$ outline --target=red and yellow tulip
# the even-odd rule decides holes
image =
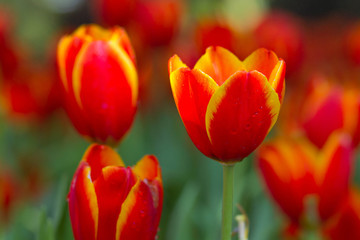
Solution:
[[[125,166],[120,157],[113,149],[105,145],[94,144],[89,147],[80,163],[72,181],[68,198],[70,215],[74,236],[76,240],[110,240],[132,239],[154,240],[156,235],[162,209],[163,192],[160,166],[155,156],[146,156],[142,159],[132,168]]]
[[[326,143],[323,149],[319,150],[305,139],[291,139],[281,138],[263,145],[259,150],[258,157],[258,161],[260,172],[270,193],[282,210],[294,224],[299,224],[306,219],[306,208],[311,197],[315,199],[317,203],[314,207],[318,211],[319,221],[324,222],[334,215],[339,209],[343,201],[347,195],[352,166],[352,147],[351,142],[348,136],[338,133],[334,133]]]
[[[257,148],[276,122],[285,90],[284,80],[285,70],[285,62],[277,57],[273,52],[265,49],[260,49],[254,52],[242,62],[234,55],[226,49],[219,47],[209,47],[192,69],[186,66],[176,54],[169,61],[169,70],[171,86],[176,105],[188,133],[194,144],[204,155],[225,163],[232,163],[240,161]]]
[[[347,132],[352,137],[353,145],[358,146],[360,139],[360,91],[353,87],[344,87],[328,82],[326,78],[322,76],[318,76],[311,79],[308,90],[305,94],[300,113],[300,123],[306,135],[314,144],[320,148],[324,145],[330,135],[337,130],[341,130]]]
[[[60,41],[57,54],[59,70],[61,77],[65,93],[65,103],[67,112],[73,124],[80,134],[92,139],[100,142],[115,143],[121,140],[124,135],[129,129],[133,121],[136,111],[138,95],[138,79],[135,64],[135,57],[128,36],[122,28],[116,27],[109,29],[104,29],[96,25],[85,25],[78,28],[72,35],[64,36]]]

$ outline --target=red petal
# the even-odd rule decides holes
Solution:
[[[329,139],[325,145],[323,151],[323,158],[319,159],[320,163],[318,171],[318,180],[320,185],[319,200],[319,211],[320,217],[324,220],[328,219],[333,215],[334,215],[347,195],[349,188],[351,174],[351,170],[353,166],[352,161],[352,145],[349,136],[336,133],[334,133]]]
[[[309,103],[309,107],[312,109],[304,109],[308,111],[304,115],[306,116],[303,122],[303,127],[307,136],[314,144],[320,148],[324,145],[331,133],[338,129],[342,128],[344,124],[342,103],[341,98],[341,91],[332,91],[328,96],[317,103]]]
[[[94,187],[90,175],[90,168],[86,162],[82,162],[79,166],[77,172],[76,172],[72,181],[68,197],[70,217],[72,225],[74,236],[76,240],[96,240],[97,227],[99,214],[97,200]]]
[[[103,168],[102,173],[97,179],[94,183],[96,193],[98,202],[99,213],[98,228],[98,232],[97,239],[115,240],[116,232],[116,226],[117,220],[121,211],[126,211],[126,208],[121,207],[126,198],[127,199],[130,191],[136,182],[137,181],[130,168],[118,167],[111,166]]]
[[[206,114],[206,128],[215,156],[225,162],[235,162],[241,160],[255,150],[264,139],[276,121],[279,113],[280,105],[278,97],[276,93],[269,84],[264,75],[256,71],[249,72],[239,71],[226,81],[213,95],[209,103]]]
[[[185,68],[179,68],[179,69],[170,74],[170,80],[175,102],[177,106],[180,115],[188,133],[195,146],[206,156],[213,157],[209,140],[205,128],[205,114],[208,103],[212,95],[218,87],[214,80],[207,75],[196,69],[192,70]]]
[[[272,142],[273,143],[262,146],[259,151],[259,167],[266,184],[271,194],[286,215],[295,223],[299,223],[299,222],[304,210],[304,202],[307,195],[315,192],[316,188],[315,182],[312,176],[312,169],[311,164],[314,160],[314,151],[310,151],[302,142],[296,143],[291,142],[287,139],[285,139]]]
[[[143,181],[139,181],[134,187],[126,200],[123,205],[123,210],[120,215],[117,222],[117,234],[116,239],[131,239],[154,240],[156,235],[161,213],[162,203],[161,205],[157,205],[153,202],[153,198],[151,189],[148,184]],[[162,202],[162,188],[159,188],[159,196]]]

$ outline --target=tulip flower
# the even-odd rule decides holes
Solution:
[[[240,161],[257,148],[276,122],[285,90],[284,86],[285,62],[277,57],[273,52],[265,49],[260,49],[254,52],[242,62],[228,50],[220,47],[209,47],[206,52],[198,61],[193,69],[188,68],[176,54],[169,61],[170,80],[175,102],[186,129],[195,146],[205,155],[224,163],[232,163]]]
[[[222,240],[231,240],[232,207],[234,172],[234,165],[243,159],[258,147],[276,122],[285,90],[284,82],[285,68],[285,62],[277,57],[274,52],[264,49],[260,49],[254,52],[242,62],[237,57],[227,50],[221,47],[209,47],[204,55],[198,60],[193,69],[191,69],[183,63],[177,55],[170,58],[168,66],[171,86],[176,105],[188,133],[195,146],[205,155],[223,163],[223,187]]]
[[[119,142],[129,129],[133,121],[136,110],[138,95],[138,80],[135,65],[135,59],[131,45],[127,35],[122,28],[116,27],[108,30],[95,25],[85,25],[78,28],[72,35],[64,36],[60,41],[57,54],[59,70],[65,94],[65,106],[68,114],[73,124],[80,134],[86,137],[100,142],[113,143]]]
[[[258,47],[262,47],[267,48],[276,52],[278,56],[282,58],[286,61],[287,65],[287,72],[292,73],[299,69],[303,62],[304,58],[304,34],[302,30],[301,25],[295,17],[291,15],[281,12],[272,12],[267,14],[256,28],[254,31],[254,35],[255,41],[258,45]]]
[[[162,209],[163,192],[160,166],[155,156],[146,156],[142,159],[133,167],[126,167],[117,153],[111,148],[105,145],[94,144],[89,147],[80,163],[72,181],[68,197],[70,217],[75,240],[114,240],[131,239],[154,240],[156,235]]]
[[[263,145],[259,150],[258,155],[258,163],[261,174],[269,191],[276,202],[292,223],[298,226],[309,220],[306,215],[308,210],[317,210],[318,222],[325,222],[337,212],[347,195],[352,166],[352,147],[351,142],[348,136],[339,132],[335,132],[328,140],[323,148],[319,150],[305,139],[291,139],[281,138]],[[311,203],[311,197],[318,202]]]
[[[311,80],[307,91],[304,96],[304,98],[300,112],[300,123],[306,135],[314,144],[320,148],[323,146],[330,135],[337,130],[346,131],[352,138],[353,145],[358,146],[360,139],[360,121],[358,120],[360,116],[360,92],[356,88],[342,87],[338,85],[332,84],[326,81],[327,79],[320,75],[318,75]]]
[[[178,31],[180,23],[180,18],[183,4],[181,0],[155,0],[149,1],[145,0],[141,0],[137,2],[135,11],[133,24],[134,30],[145,45],[154,47],[159,46],[168,45],[172,40]]]

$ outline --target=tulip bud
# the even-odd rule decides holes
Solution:
[[[68,114],[73,124],[79,133],[89,138],[100,142],[113,143],[119,142],[129,129],[133,121],[136,110],[138,95],[138,80],[135,65],[135,59],[131,45],[127,35],[122,28],[117,27],[107,30],[95,25],[85,25],[78,28],[72,35],[64,36],[60,41],[57,54],[59,70],[61,77],[65,93],[65,106]]]
[[[133,167],[126,167],[117,153],[111,148],[105,145],[92,144],[87,150],[76,172],[72,181],[68,198],[71,222],[75,240],[112,240],[131,239],[154,240],[156,235],[162,209],[163,192],[160,166],[155,156],[146,156],[142,159]]]

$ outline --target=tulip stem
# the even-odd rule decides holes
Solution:
[[[223,164],[223,193],[222,214],[222,221],[221,240],[229,240],[231,239],[232,227],[232,218],[233,202],[233,198],[234,176],[234,168],[235,164]]]

